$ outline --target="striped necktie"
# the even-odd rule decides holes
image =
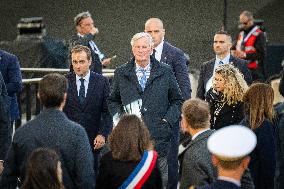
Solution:
[[[146,75],[146,69],[141,68],[138,70],[141,74],[141,76],[139,80],[139,83],[143,91],[144,91],[147,80]]]

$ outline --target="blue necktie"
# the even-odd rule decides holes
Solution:
[[[139,83],[143,91],[144,91],[147,80],[146,75],[146,70],[141,68],[140,70],[139,68],[140,73],[142,73],[142,76],[140,78]]]
[[[220,60],[219,65],[222,65],[225,64],[221,61]]]
[[[84,78],[82,78],[78,79],[82,82],[81,83],[79,91],[79,100],[81,104],[83,104],[85,99],[85,91]]]

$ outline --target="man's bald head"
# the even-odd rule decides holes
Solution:
[[[152,36],[154,43],[154,47],[157,47],[162,41],[164,39],[165,31],[162,20],[161,20],[158,18],[151,18],[146,21],[144,31],[148,33]]]

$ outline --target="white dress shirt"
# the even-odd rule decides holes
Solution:
[[[164,42],[164,38],[161,43],[155,48],[153,48],[157,51],[155,53],[155,57],[160,63],[163,48]]]
[[[88,73],[83,77],[84,81],[85,91],[85,98],[86,96],[88,87],[90,76],[90,71],[88,71]],[[79,96],[79,92],[81,84],[80,78],[83,78],[77,75],[76,76],[76,83],[78,96]]]

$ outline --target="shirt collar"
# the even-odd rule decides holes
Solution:
[[[235,184],[240,187],[241,185],[240,181],[229,177],[223,176],[218,176],[218,179],[221,180],[227,181]]]
[[[79,78],[83,78],[87,83],[89,83],[90,73],[90,69],[87,74],[83,77],[81,77],[76,74],[76,80],[77,82],[81,79]]]
[[[83,35],[78,32],[77,35],[80,37],[84,37],[84,35]]]
[[[143,69],[147,71],[150,71],[151,68],[150,63],[150,61],[147,66],[143,68],[136,63],[135,62],[136,66],[136,70],[135,68],[136,72],[140,69]]]
[[[208,127],[208,129],[204,129],[204,130],[198,132],[192,136],[192,140],[193,140],[199,135],[204,132],[211,129],[209,129]]]
[[[230,53],[228,53],[228,55],[223,59],[222,60],[220,59],[216,56],[216,61],[215,61],[218,65],[220,61],[224,62],[222,63],[225,64],[229,63],[230,57]]]
[[[164,43],[164,38],[159,45],[155,48],[154,48],[156,51],[157,52],[160,54],[162,54],[163,47]]]

